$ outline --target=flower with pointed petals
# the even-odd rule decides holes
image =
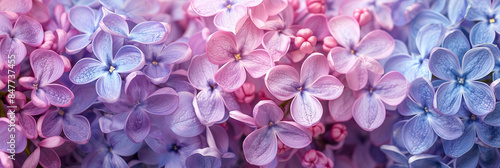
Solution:
[[[135,46],[129,45],[122,46],[113,57],[113,45],[112,36],[101,30],[95,37],[92,46],[93,51],[98,60],[91,58],[84,58],[79,60],[74,66],[69,75],[69,79],[74,83],[79,85],[89,83],[96,80],[96,89],[98,96],[108,102],[116,102],[120,96],[122,81],[119,73],[126,73],[135,71],[143,67],[144,63],[144,56],[141,50]]]
[[[288,121],[280,121],[283,119],[284,115],[283,111],[272,101],[268,100],[262,100],[253,108],[253,118],[237,111],[231,111],[230,116],[235,119],[259,128],[248,135],[243,142],[243,152],[247,161],[251,164],[261,166],[269,164],[276,158],[278,147],[278,138],[286,145],[292,148],[303,148],[310,144],[312,136],[311,132],[294,122]]]
[[[492,52],[486,47],[477,47],[466,51],[463,57],[459,58],[457,51],[438,47],[432,50],[429,62],[429,68],[433,75],[447,82],[440,85],[435,95],[434,105],[442,114],[452,115],[457,113],[463,98],[469,110],[476,115],[484,115],[492,111],[495,106],[495,98],[493,92],[487,84],[477,81],[492,72],[494,65],[494,58]]]
[[[354,90],[358,90],[364,87],[368,82],[368,71],[378,74],[383,74],[384,70],[381,64],[376,60],[385,58],[393,52],[395,45],[394,39],[385,31],[377,30],[372,31],[360,40],[360,29],[356,20],[349,16],[339,16],[331,19],[329,22],[329,26],[330,32],[340,46],[334,48],[329,52],[328,56],[331,66],[335,68],[336,71],[342,74],[346,74],[348,86]]]
[[[269,54],[265,50],[257,49],[261,42],[263,31],[259,29],[248,19],[243,26],[243,28],[235,35],[230,32],[220,31],[213,33],[207,42],[207,49],[206,54],[211,63],[218,65],[223,65],[214,76],[215,80],[223,90],[230,92],[237,90],[243,84],[246,79],[246,71],[254,78],[259,78],[266,74],[266,73],[274,64]]]
[[[0,66],[6,66],[8,60],[13,57],[15,61],[15,65],[20,64],[22,60],[26,57],[27,53],[25,44],[31,46],[36,47],[42,44],[44,35],[42,27],[37,21],[27,16],[23,15],[18,17],[13,27],[11,21],[7,18],[0,14],[0,60],[1,58]]]
[[[35,77],[23,77],[19,79],[19,83],[24,87],[33,90],[31,94],[31,98],[33,103],[38,107],[42,108],[47,106],[52,105],[60,107],[67,107],[71,105],[74,96],[70,89],[63,85],[54,82],[60,78],[63,74],[64,70],[64,65],[63,61],[59,55],[53,51],[44,49],[36,49],[30,56],[30,63],[34,73]]]
[[[18,91],[15,91],[14,94],[16,98],[15,99],[15,104],[10,104],[10,106],[18,106],[20,109],[18,113],[16,113],[16,117],[18,121],[18,124],[23,128],[25,137],[29,139],[34,139],[38,137],[38,134],[36,126],[36,122],[33,116],[39,115],[44,113],[45,112],[49,109],[49,106],[42,108],[35,106],[33,102],[30,102],[26,103],[26,96],[22,93]]]
[[[54,137],[49,137],[41,141],[37,144],[36,143],[37,148],[32,152],[24,162],[22,166],[23,167],[35,167],[39,164],[43,167],[61,167],[61,161],[58,154],[56,152],[53,148],[57,148],[65,143],[65,141],[62,137],[58,136],[52,136]]]
[[[192,9],[201,16],[206,17],[215,15],[213,22],[218,29],[235,33],[237,30],[238,24],[241,24],[247,17],[247,8],[256,6],[262,3],[263,0],[218,0],[214,1],[198,0],[190,0]]]
[[[161,44],[155,45],[140,45],[139,47],[143,52],[145,56],[145,65],[142,71],[154,84],[159,84],[163,83],[167,81],[171,73],[174,63],[179,63],[191,57],[191,49],[186,43],[182,42],[175,42],[168,45]]]
[[[103,17],[101,22],[99,23],[101,28],[106,32],[113,35],[126,38],[131,41],[140,43],[145,44],[158,44],[166,40],[170,32],[170,25],[161,22],[153,21],[147,21],[141,22],[133,27],[132,30],[129,30],[129,26],[124,18],[119,15],[111,13]]]
[[[80,144],[84,144],[88,142],[90,138],[91,134],[91,128],[88,119],[80,114],[90,107],[93,103],[97,101],[97,95],[94,88],[94,85],[90,84],[84,85],[74,85],[72,89],[76,96],[75,97],[74,102],[71,106],[64,108],[59,108],[50,110],[38,120],[37,129],[41,137],[48,137],[57,136],[61,134],[61,130],[65,134],[68,139],[76,143]]]
[[[212,64],[207,58],[205,54],[194,57],[191,61],[191,64],[188,70],[188,75],[187,76],[191,84],[196,88],[200,90],[193,101],[194,108],[197,116],[201,123],[204,125],[210,126],[224,119],[225,113],[225,106],[229,110],[235,110],[239,109],[238,103],[237,103],[233,93],[229,93],[222,90],[219,84],[215,82],[214,76],[217,70],[217,65]]]
[[[80,51],[88,46],[93,39],[92,38],[95,32],[99,27],[99,23],[101,20],[103,14],[102,11],[96,11],[89,7],[85,6],[75,6],[69,10],[68,14],[68,18],[72,26],[83,34],[76,35],[68,39],[66,46],[66,52],[69,54],[74,54]]]
[[[459,138],[464,133],[464,125],[458,116],[450,116],[441,114],[437,112],[433,105],[434,97],[434,89],[429,81],[424,78],[416,78],[411,84],[409,93],[409,97],[404,100],[397,108],[400,114],[406,116],[414,116],[405,123],[402,129],[403,142],[408,151],[412,154],[419,154],[429,149],[435,142],[438,136],[445,140],[451,140]]]
[[[288,100],[293,98],[290,108],[292,118],[298,123],[304,126],[309,127],[317,123],[321,119],[323,112],[323,107],[317,98],[328,100],[336,99],[341,95],[344,86],[336,77],[328,75],[330,69],[327,61],[324,55],[317,53],[313,53],[305,60],[300,71],[300,75],[293,67],[285,65],[279,65],[271,69],[267,74],[265,78],[265,83],[269,91],[278,99],[282,101]]]
[[[353,117],[357,124],[363,129],[367,131],[371,131],[381,126],[385,119],[386,115],[386,108],[384,103],[391,106],[395,106],[399,104],[406,98],[408,91],[409,84],[402,74],[398,72],[391,71],[383,76],[375,74],[370,74],[371,77],[369,78],[368,83],[364,88],[356,92],[357,98],[353,105],[352,112]]]

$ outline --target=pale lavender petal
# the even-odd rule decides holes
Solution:
[[[230,10],[225,10],[217,14],[214,18],[214,23],[217,28],[224,31],[236,32],[236,31],[238,24],[241,24],[247,16],[247,7],[246,7],[242,5],[233,5]]]
[[[262,44],[264,48],[271,56],[273,61],[278,61],[282,56],[286,54],[289,48],[291,40],[287,35],[282,34],[277,31],[270,31],[266,33],[265,33],[263,37],[263,41]]]
[[[404,145],[408,151],[412,154],[419,154],[429,149],[436,141],[438,136],[435,134],[430,125],[426,115],[423,114],[415,116],[409,120],[402,128]]]
[[[64,72],[64,65],[63,61],[59,56],[58,54],[53,51],[49,50],[41,49],[36,49],[38,50],[33,51],[30,57],[30,62],[36,78],[40,81],[40,85],[45,85],[53,82],[60,78]]]
[[[311,85],[321,77],[328,75],[328,74],[330,70],[327,59],[324,55],[317,53],[313,53],[315,54],[312,54],[308,57],[306,59],[302,65],[300,73],[300,83],[306,87]]]
[[[129,29],[127,23],[124,18],[116,14],[115,14],[112,13],[105,16],[100,23],[100,26],[103,30],[104,31],[113,35],[124,37],[128,37],[129,33]]]
[[[363,62],[362,62],[358,60],[351,69],[347,72],[346,77],[348,86],[353,90],[359,90],[366,86],[368,82],[368,71],[365,66],[364,68]]]
[[[272,122],[273,124],[280,121],[283,117],[284,116],[283,112],[273,101],[269,100],[263,100],[258,102],[255,106],[253,110],[254,121],[256,125],[257,126],[259,127],[270,126]]]
[[[162,42],[166,40],[170,32],[170,27],[164,23],[153,21],[146,21],[138,24],[130,31],[129,40],[145,44],[157,44]]]
[[[374,87],[374,89],[373,93],[377,94],[382,101],[387,104],[392,106],[396,106],[402,102],[407,96],[409,85],[410,85],[405,78],[401,73],[392,71],[393,72],[389,72],[380,79]]]
[[[224,5],[227,5],[227,1],[225,0],[205,1],[207,0],[191,0],[191,6],[194,11],[198,14],[205,17],[214,15],[222,11],[227,10],[228,10],[226,6]]]
[[[329,52],[328,57],[330,63],[336,71],[340,73],[345,74],[355,65],[357,58],[354,54],[352,54],[350,49],[339,47],[335,47]]]
[[[354,49],[355,54],[361,56],[370,57],[376,59],[382,59],[388,57],[393,51],[395,46],[395,42],[391,35],[390,36],[387,32],[380,30],[374,30],[363,37],[363,38],[359,43]]]
[[[286,145],[292,148],[303,148],[310,144],[312,140],[311,138],[312,136],[310,131],[304,128],[300,125],[294,122],[286,121],[282,121],[272,127],[279,139]]]
[[[302,92],[301,94],[297,94],[295,98],[292,101],[291,106],[290,104],[291,115],[295,122],[306,127],[308,127],[312,126],[317,123],[318,123],[321,118],[323,113],[323,109],[321,104],[318,99],[314,97],[310,94],[306,92]]]
[[[91,34],[80,34],[72,37],[67,41],[66,46],[66,52],[69,54],[75,54],[85,48],[90,44],[91,40]]]
[[[45,93],[43,90],[33,90],[31,93],[31,103],[32,101],[34,105],[41,108],[45,108],[50,106],[49,100],[46,98]]]
[[[200,121],[203,125],[211,125],[223,119],[225,110],[222,98],[217,92],[208,90],[201,90],[196,97],[195,101],[193,101],[193,104],[195,108],[196,115]]]
[[[215,83],[214,76],[218,69],[218,66],[213,64],[208,60],[206,55],[205,54],[192,58],[190,67],[188,69],[188,74],[187,76],[191,84],[198,89],[208,89],[212,87],[209,84]]]
[[[84,84],[89,83],[101,77],[106,75],[108,72],[108,68],[102,63],[95,59],[91,58],[84,58],[80,60],[73,66],[73,67],[69,75],[69,78],[73,83],[78,84]]]
[[[19,40],[28,45],[36,47],[40,45],[43,41],[44,35],[42,27],[37,21],[31,18],[24,15],[21,15],[17,20],[13,28],[11,33],[12,37]]]
[[[238,54],[236,42],[234,35],[230,32],[218,31],[211,35],[209,40],[208,40],[206,45],[207,47],[206,55],[210,61],[211,62],[217,65],[221,65],[227,62],[235,59],[235,54]]]
[[[274,65],[272,58],[269,55],[265,50],[262,50],[258,49],[260,50],[255,50],[247,54],[243,55],[241,60],[243,65],[249,74],[254,78],[259,78],[266,74],[270,68],[272,68]]]
[[[96,91],[98,95],[106,101],[109,102],[116,102],[118,99],[120,95],[121,90],[122,80],[119,74],[115,73],[108,73],[103,76],[97,80],[96,85]]]
[[[0,55],[3,60],[2,64],[6,64],[9,59],[9,56],[15,56],[15,65],[19,65],[26,56],[27,53],[25,45],[19,40],[14,39],[7,37],[6,38],[0,39]]]
[[[466,79],[469,80],[478,80],[484,77],[490,73],[493,69],[495,65],[495,61],[494,57],[492,53],[488,48],[484,47],[479,47],[468,50],[465,54],[462,61],[463,73],[464,74]]]
[[[231,92],[236,90],[241,87],[241,85],[245,82],[246,78],[246,72],[244,68],[243,63],[244,62],[229,62],[221,67],[215,74],[214,77],[215,80],[223,90],[227,92]]]
[[[348,87],[344,87],[344,88],[341,95],[337,99],[331,100],[328,102],[329,110],[331,116],[335,121],[340,122],[347,121],[351,119],[352,117],[352,108],[355,101],[356,100],[353,95],[352,91]]]
[[[329,26],[330,32],[336,40],[338,44],[346,48],[352,49],[358,42],[360,37],[360,32],[359,25],[355,19],[349,16],[339,16],[334,18],[330,19],[329,24],[328,22]]]
[[[465,102],[467,106],[471,113],[475,114],[480,116],[485,115],[493,111],[495,107],[495,96],[493,92],[490,87],[484,83],[475,81],[469,81],[463,88],[463,94]]]
[[[325,15],[316,14],[311,16],[304,21],[303,26],[312,30],[317,39],[323,39],[328,36],[331,36],[329,28],[328,21]],[[358,40],[360,39],[355,39]],[[343,46],[346,47],[348,46]]]
[[[113,153],[107,153],[104,158],[103,163],[103,167],[128,167],[127,163],[118,155]]]
[[[106,64],[110,63],[113,59],[113,53],[112,55],[113,49],[113,43],[112,36],[109,34],[103,31],[99,31],[95,36],[92,43],[92,49],[95,56],[102,62]]]
[[[63,121],[63,131],[67,138],[72,141],[79,144],[83,144],[88,142],[90,138],[91,134],[91,130],[89,121],[84,116],[78,115],[69,115],[71,116],[66,116],[66,117]]]
[[[446,80],[456,80],[456,76],[458,71],[460,67],[460,63],[457,56],[450,50],[449,49],[441,48],[435,48],[431,53],[431,55],[429,61],[429,68],[432,73],[432,74],[441,79]]]
[[[137,110],[132,111],[127,118],[127,121],[124,129],[128,137],[133,141],[137,143],[142,142],[146,137],[149,133],[151,125],[150,124],[150,120],[148,116],[145,112],[140,109],[135,109]]]
[[[37,125],[37,129],[39,132],[40,136],[45,137],[47,137],[56,136],[60,134],[62,130],[62,121],[63,123],[61,116],[59,116],[59,110],[53,110],[48,112],[38,120],[38,123],[42,123]]]
[[[187,43],[181,42],[175,42],[173,43],[168,45],[164,48],[162,49],[160,54],[156,57],[160,60],[157,61],[160,63],[166,63],[168,64],[177,63],[177,61],[181,61],[186,58],[190,58],[192,53],[190,47]]]
[[[456,83],[447,82],[440,85],[435,94],[434,99],[434,107],[435,107],[442,113],[448,115],[452,115],[457,113],[459,109],[461,101],[462,101],[462,90],[460,86]]]
[[[79,102],[77,103],[72,103],[67,109],[67,113],[74,114],[78,114],[82,112],[88,108],[94,103],[96,102],[98,96],[95,90],[95,85],[91,84],[88,84],[84,85],[79,85],[73,86],[71,90],[75,96],[73,100],[73,102]]]
[[[93,34],[96,29],[95,20],[94,22],[95,15],[93,11],[90,7],[86,6],[75,6],[69,10],[68,17],[69,20],[73,26],[74,27],[81,32],[83,32],[87,34]]]
[[[179,102],[179,97],[176,92],[172,88],[166,87],[157,90],[150,95],[145,99],[143,103],[147,106],[145,106],[145,111],[156,115],[166,115],[171,113],[175,111],[178,106]]]
[[[47,99],[48,99],[49,103],[55,106],[62,107],[66,107],[70,106],[74,97],[74,95],[70,89],[69,89],[65,86],[58,84],[49,84],[39,88],[39,89],[43,90]]]
[[[362,129],[367,131],[371,131],[381,126],[385,118],[386,111],[383,102],[374,95],[371,95],[367,93],[357,98],[354,104],[352,109],[353,117],[356,122]]]
[[[205,128],[200,122],[196,116],[194,108],[192,104],[194,97],[193,93],[185,92],[179,92],[179,104],[181,104],[172,114],[170,120],[170,127],[174,133],[180,136],[187,137],[191,137],[196,136],[202,133]]]
[[[113,63],[116,67],[115,71],[118,72],[122,73],[126,73],[141,69],[145,63],[144,55],[140,49],[138,47],[130,45],[125,45],[118,50],[115,56]]]
[[[327,100],[332,100],[338,98],[342,93],[344,86],[336,77],[328,75],[319,78],[315,81],[308,87],[306,89],[307,92],[320,99]]]
[[[20,116],[19,114],[19,126],[20,124],[23,128],[25,135],[27,139],[34,139],[38,136],[36,128],[36,122],[34,118],[32,116],[28,115],[21,114]]]
[[[393,20],[391,15],[392,11],[391,8],[386,5],[375,5],[374,15],[373,13],[373,15],[375,20],[379,23],[381,27],[388,30],[392,30],[394,25]]]
[[[269,163],[276,157],[278,145],[277,144],[277,140],[276,136],[272,130],[268,128],[261,128],[251,133],[247,136],[243,142],[243,152],[247,161],[251,164],[258,165],[265,165]]]
[[[279,65],[270,69],[268,73],[265,78],[265,83],[270,93],[278,99],[282,101],[288,100],[294,97],[296,93],[299,93],[298,89],[300,86],[299,79],[299,75],[297,71],[293,67],[284,65]]]
[[[9,35],[12,29],[12,24],[10,20],[2,15],[0,15],[0,36],[4,36],[5,34],[5,36]]]
[[[428,115],[428,120],[435,133],[443,139],[447,140],[451,140],[459,138],[463,133],[464,129],[464,125],[458,116],[450,116],[442,115],[434,113],[435,114]]]

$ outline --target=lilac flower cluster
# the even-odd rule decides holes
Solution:
[[[500,52],[497,35],[500,31],[500,0],[0,0],[0,92],[2,96],[0,110],[0,168],[117,167],[165,167],[170,168],[237,167],[380,168],[477,167],[500,168],[500,82]]]

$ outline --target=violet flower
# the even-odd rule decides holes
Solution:
[[[23,15],[19,16],[13,27],[10,20],[2,15],[0,15],[0,57],[2,60],[0,66],[7,66],[7,63],[11,64],[13,63],[8,62],[12,56],[15,61],[13,64],[16,65],[20,64],[27,54],[26,48],[25,44],[31,46],[36,47],[42,44],[44,36],[42,26],[35,20],[27,16]]]

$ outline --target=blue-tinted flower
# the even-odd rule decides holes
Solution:
[[[145,65],[142,71],[154,84],[160,84],[165,82],[169,79],[174,63],[179,63],[184,61],[190,58],[191,54],[191,49],[186,43],[182,42],[175,42],[168,45],[161,44],[155,45],[142,45],[138,47],[144,52],[145,58]]]
[[[130,156],[134,154],[138,151],[142,144],[142,142],[138,143],[131,141],[123,131],[117,131],[104,135],[100,132],[93,134],[92,137],[93,137],[89,143],[89,144],[93,145],[93,150],[83,159],[81,167],[128,167],[128,166],[124,159],[120,156]]]
[[[133,27],[132,30],[129,30],[129,26],[125,19],[119,15],[115,14],[109,14],[104,17],[100,23],[100,27],[106,32],[113,35],[126,38],[131,41],[140,43],[145,44],[158,44],[166,40],[170,32],[170,25],[163,23],[155,21],[147,21],[141,22]]]
[[[466,0],[454,0],[449,2],[447,8],[447,13],[448,17],[446,17],[438,11],[428,10],[424,10],[418,13],[415,17],[411,23],[411,35],[416,36],[419,30],[425,26],[429,24],[440,24],[448,30],[457,29],[460,24],[464,19],[467,13],[469,6],[469,2]]]
[[[88,46],[93,39],[93,35],[99,27],[99,23],[102,17],[102,11],[96,11],[89,7],[85,6],[76,6],[71,8],[68,14],[68,18],[71,23],[76,29],[83,34],[76,35],[68,39],[66,46],[66,52],[69,54],[74,54],[80,51]]]
[[[381,149],[387,156],[390,159],[395,162],[389,167],[394,168],[411,168],[409,167],[418,168],[430,167],[443,168],[450,168],[450,167],[441,161],[441,157],[436,155],[424,154],[410,156],[412,155],[406,155],[395,146],[389,145],[383,145],[382,144]]]
[[[489,168],[493,168],[500,167],[500,154],[497,148],[486,147],[484,146],[478,145],[474,145],[469,151],[460,157],[456,158],[454,162],[454,166],[458,168],[477,167],[479,162],[480,167]]]
[[[471,0],[471,6],[467,14],[466,19],[471,21],[475,21],[477,22],[470,31],[470,37],[472,45],[487,43],[491,43],[494,41],[496,33],[500,33],[500,8],[497,1],[483,0]]]

